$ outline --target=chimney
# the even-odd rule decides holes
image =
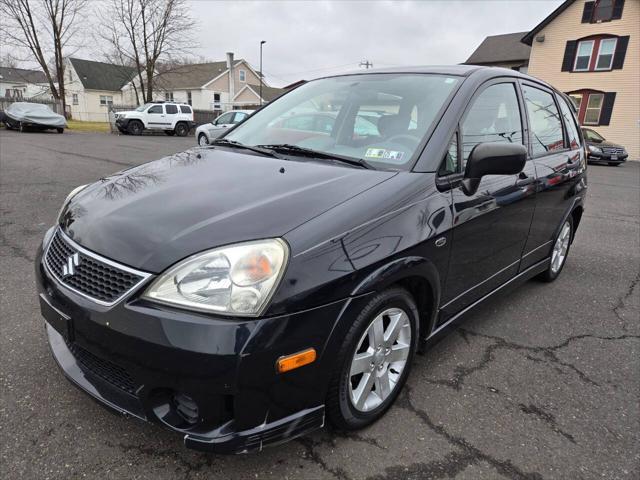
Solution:
[[[235,95],[235,85],[234,62],[234,56],[233,52],[226,52],[227,60],[227,66],[229,74],[229,103],[233,102],[233,99]]]

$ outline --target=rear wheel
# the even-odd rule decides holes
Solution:
[[[178,136],[182,137],[187,135],[189,130],[188,126],[184,123],[183,122],[179,122],[175,127],[175,132]]]
[[[198,145],[201,146],[207,146],[209,143],[206,134],[202,133],[198,135]]]
[[[560,274],[566,262],[570,247],[573,234],[573,221],[570,215],[563,224],[555,240],[551,256],[551,261],[547,270],[543,272],[539,277],[541,280],[548,282],[554,281]]]
[[[339,367],[332,379],[327,399],[327,413],[329,421],[337,428],[347,430],[362,428],[379,419],[396,399],[408,376],[416,350],[418,335],[418,313],[414,300],[408,292],[400,288],[393,288],[376,295],[361,312],[346,335],[337,360]]]
[[[143,124],[139,121],[137,120],[133,120],[129,122],[127,129],[130,134],[135,135],[141,135],[144,129]]]

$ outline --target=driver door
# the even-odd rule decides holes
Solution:
[[[232,126],[231,120],[236,113],[232,111],[223,114],[216,119],[210,125],[208,129],[210,136],[210,138],[214,139],[222,135],[228,128]]]
[[[522,254],[529,232],[535,208],[535,168],[533,162],[529,160],[520,175],[488,175],[483,177],[476,193],[468,196],[459,188],[453,190],[453,234],[450,264],[442,301],[442,322],[490,292],[517,274]],[[518,87],[514,81],[499,79],[483,86],[474,96],[460,124],[462,173],[473,147],[480,143],[495,142],[524,143],[522,111],[524,111]]]

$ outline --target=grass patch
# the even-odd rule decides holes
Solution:
[[[67,122],[69,130],[73,131],[94,132],[99,132],[110,133],[110,126],[108,122],[92,122],[88,121],[68,120]]]

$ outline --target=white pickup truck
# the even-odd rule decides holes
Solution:
[[[155,131],[162,130],[168,135],[186,136],[195,125],[192,109],[190,105],[171,102],[152,102],[143,105],[132,111],[123,111],[115,113],[115,119],[116,125],[120,132],[127,134],[139,135],[145,130]]]

